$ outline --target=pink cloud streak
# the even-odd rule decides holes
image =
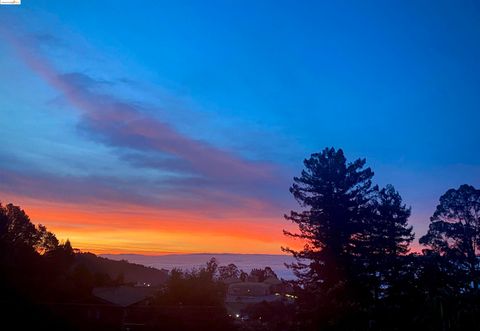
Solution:
[[[95,81],[84,74],[60,74],[47,60],[36,53],[34,43],[29,39],[21,40],[5,33],[5,38],[18,54],[25,64],[38,74],[51,86],[64,95],[71,105],[81,112],[89,130],[101,135],[106,143],[114,146],[162,152],[172,155],[186,161],[194,172],[221,182],[253,182],[258,181],[272,184],[278,170],[272,164],[248,161],[213,146],[207,143],[193,139],[181,134],[168,124],[146,115],[136,105],[122,101],[113,96],[95,93],[93,89]]]

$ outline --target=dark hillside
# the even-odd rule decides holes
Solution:
[[[75,265],[83,265],[93,274],[97,273],[102,274],[108,274],[113,279],[117,279],[123,277],[123,280],[127,283],[149,284],[152,286],[158,286],[163,284],[166,282],[168,275],[168,271],[163,269],[161,270],[151,267],[147,267],[142,265],[130,263],[124,260],[116,261],[97,256],[91,253],[79,253],[75,255]]]

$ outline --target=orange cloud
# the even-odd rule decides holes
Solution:
[[[96,253],[136,253],[147,254],[217,252],[281,254],[281,246],[299,247],[299,243],[282,235],[282,229],[286,228],[293,229],[282,217],[250,219],[241,216],[218,219],[210,219],[191,211],[167,211],[141,206],[120,204],[98,205],[52,202],[17,196],[12,201],[24,208],[34,223],[44,224],[62,240],[70,239],[75,248]]]

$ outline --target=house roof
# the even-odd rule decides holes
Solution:
[[[127,307],[142,301],[154,295],[155,289],[147,287],[138,287],[120,286],[118,287],[102,287],[94,288],[92,292],[93,295],[109,303],[123,307]]]

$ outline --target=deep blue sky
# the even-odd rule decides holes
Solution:
[[[303,158],[330,145],[344,149],[349,159],[366,156],[379,184],[393,183],[412,208],[417,238],[424,233],[439,196],[448,189],[466,183],[480,186],[480,111],[480,3],[472,1],[301,1],[84,1],[24,0],[20,7],[0,7],[1,32],[0,57],[0,158],[4,193],[22,197],[34,197],[46,190],[49,201],[88,201],[92,196],[109,202],[128,199],[178,211],[187,210],[182,201],[210,210],[212,216],[235,208],[252,211],[241,219],[267,217],[270,226],[277,214],[279,230],[284,224],[281,215],[290,208],[288,186],[292,176],[300,171]],[[159,136],[137,132],[138,127],[118,128],[130,120],[138,124],[156,122],[150,130],[168,132]],[[65,194],[53,194],[58,181],[61,187],[74,187]],[[120,118],[115,107],[120,103],[128,109]],[[19,190],[19,181],[33,182]],[[90,187],[99,183],[103,186],[92,193]],[[228,179],[228,168],[238,181]],[[269,175],[255,173],[257,166]],[[253,208],[251,200],[262,202]],[[172,199],[163,205],[165,195]]]

